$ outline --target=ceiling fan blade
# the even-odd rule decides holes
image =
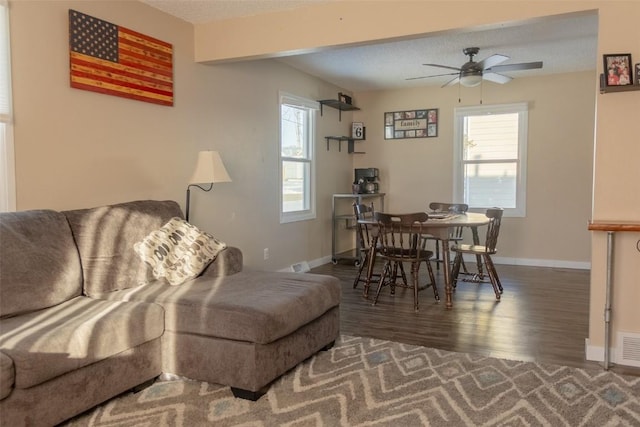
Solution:
[[[445,73],[447,74],[442,74],[426,76],[414,77],[404,79],[407,80],[413,80],[429,78],[436,77],[447,76],[452,75],[456,75],[459,73]]]
[[[477,63],[477,66],[484,70],[490,68],[507,60],[511,58],[510,57],[503,55],[497,54],[495,54],[482,60]]]
[[[514,71],[534,69],[538,69],[543,67],[543,61],[537,61],[537,62],[510,64],[500,65],[488,68],[486,71],[493,72],[501,72]]]
[[[494,72],[489,72],[485,71],[483,74],[483,79],[489,81],[496,83],[503,84],[510,82],[513,78],[502,74],[498,74]]]
[[[458,71],[462,70],[460,68],[443,65],[438,64],[434,64],[426,63],[428,64],[423,64],[421,65],[428,66],[443,68],[449,69],[453,70]]]
[[[451,80],[450,81],[446,83],[442,86],[440,87],[442,88],[453,85],[459,82],[459,76],[457,76]]]

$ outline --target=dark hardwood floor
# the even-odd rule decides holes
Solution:
[[[549,363],[585,368],[603,367],[601,363],[585,360],[585,339],[588,335],[589,301],[589,271],[568,269],[502,265],[496,267],[505,292],[498,303],[490,283],[460,283],[453,295],[453,310],[445,310],[442,270],[435,271],[441,302],[436,304],[431,287],[420,292],[420,310],[416,313],[413,309],[413,291],[409,289],[397,289],[395,296],[391,296],[388,287],[384,287],[376,306],[370,304],[376,288],[373,284],[369,300],[364,299],[362,282],[353,290],[353,281],[358,269],[351,263],[340,262],[336,265],[328,264],[312,269],[312,273],[328,274],[338,277],[342,282],[341,333],[347,335],[362,336],[413,344],[452,351],[473,353],[508,359]],[[640,368],[619,365],[610,367],[613,372],[640,376]],[[421,283],[426,283],[426,266],[421,266]]]

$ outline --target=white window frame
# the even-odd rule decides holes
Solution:
[[[483,161],[463,160],[463,152],[464,118],[471,116],[498,114],[509,114],[518,113],[518,159],[503,159],[502,162],[516,162],[517,173],[516,182],[516,208],[505,208],[503,216],[516,217],[526,217],[526,181],[528,122],[528,106],[526,102],[518,103],[495,105],[485,105],[469,107],[457,107],[454,112],[454,131],[453,200],[465,203],[466,197],[464,193],[464,166],[468,164],[480,163]],[[471,211],[484,211],[488,207],[479,207],[469,206]],[[500,163],[499,159],[485,162],[494,163]]]
[[[279,175],[278,184],[279,201],[280,223],[286,223],[314,219],[316,218],[316,166],[315,159],[316,119],[319,103],[316,101],[308,99],[285,92],[279,92],[279,102],[278,106],[279,116],[279,135],[278,142],[279,164]],[[309,116],[307,135],[307,158],[287,157],[282,155],[282,121],[281,106],[286,104],[307,109]],[[308,209],[290,212],[284,212],[283,207],[283,201],[284,197],[283,188],[283,168],[284,162],[299,162],[308,164],[310,169],[309,174],[310,181],[307,186],[309,206]]]
[[[0,212],[11,211],[16,211],[15,172],[14,148],[12,114],[11,73],[10,39],[9,18],[9,6],[6,0],[0,0],[0,88],[0,124],[4,125],[0,127],[0,171]]]

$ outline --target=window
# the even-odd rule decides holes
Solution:
[[[9,45],[9,30],[8,7],[6,0],[0,0],[0,212],[10,211],[15,210],[15,190],[13,145],[11,107],[10,62]]]
[[[528,107],[526,103],[503,105],[456,108],[454,120],[454,201],[468,204],[471,209],[483,210],[492,207],[503,207],[506,216],[524,217],[526,213],[526,158]]]
[[[281,92],[280,97],[280,174],[281,178],[280,195],[280,222],[284,223],[315,218],[315,187],[314,180],[315,174],[314,157],[315,117],[318,106],[317,102]]]

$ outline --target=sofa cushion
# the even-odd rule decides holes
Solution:
[[[56,306],[39,311],[0,320],[0,347],[13,361],[15,369],[15,387],[24,389],[41,383],[58,376],[112,356],[161,336],[164,331],[164,312],[161,306],[147,303],[97,300],[80,296]]]
[[[134,244],[169,221],[173,217],[182,217],[182,213],[178,204],[173,201],[137,201],[95,208],[63,212],[67,217],[77,244],[83,269],[84,283],[84,292],[89,296],[104,292],[129,288],[153,282],[157,280],[153,275],[151,269],[134,251]]]
[[[174,217],[159,229],[153,231],[142,240],[134,245],[134,249],[141,259],[151,266],[155,278],[166,278],[170,285],[179,285],[199,275],[218,254],[222,250],[226,248],[226,244],[219,241],[209,234],[201,231],[195,226],[178,217]]]
[[[0,400],[5,398],[10,394],[14,384],[15,374],[13,362],[11,358],[7,355],[1,352],[0,353]]]
[[[54,306],[81,294],[82,288],[82,273],[78,252],[68,222],[63,214],[49,210],[32,210],[18,212],[0,213],[0,318]]]
[[[165,324],[167,330],[263,344],[269,343],[287,335],[319,317],[340,303],[341,289],[339,280],[331,276],[310,274],[248,271],[244,271],[233,275],[217,278],[199,277],[178,287],[163,285],[151,285],[105,294],[103,298],[131,301],[144,301],[155,302],[165,307]]]

